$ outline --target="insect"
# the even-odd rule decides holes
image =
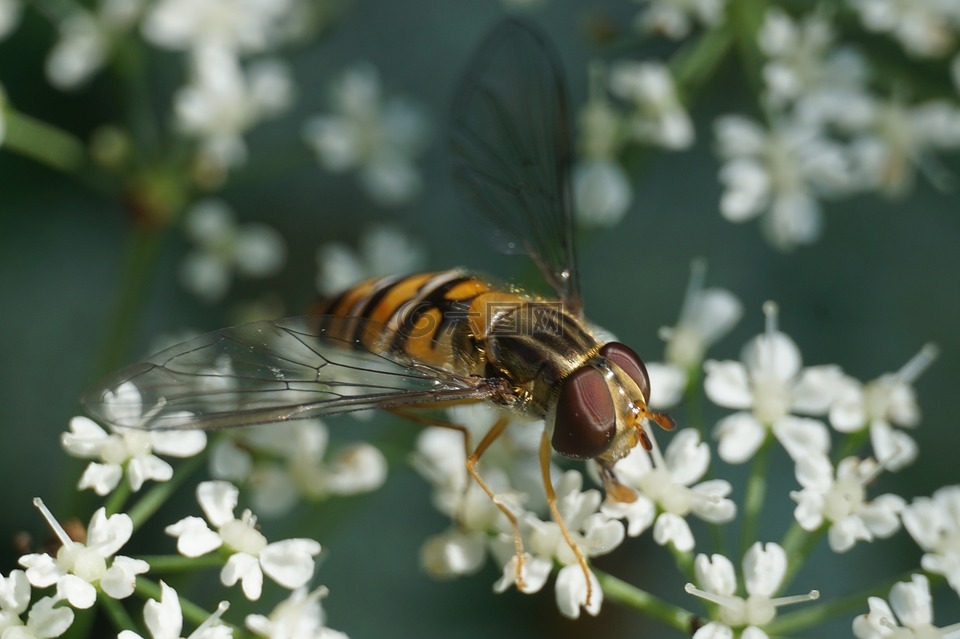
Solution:
[[[378,408],[411,417],[422,423],[458,428],[465,436],[468,471],[511,521],[518,560],[516,579],[522,585],[522,543],[516,516],[496,498],[475,468],[481,455],[506,427],[512,414],[546,421],[539,452],[544,484],[552,514],[583,569],[590,590],[586,560],[562,522],[549,474],[551,449],[570,458],[596,460],[608,497],[631,501],[632,493],[618,484],[612,465],[638,444],[651,448],[643,424],[646,419],[672,429],[670,417],[648,410],[649,379],[642,361],[627,345],[601,340],[583,317],[573,238],[570,189],[571,127],[563,76],[552,45],[533,27],[511,19],[494,28],[475,53],[454,96],[451,130],[453,173],[464,208],[479,221],[500,251],[530,256],[557,297],[533,296],[462,270],[374,278],[320,303],[308,315],[229,328],[186,341],[116,373],[84,398],[92,415],[117,426],[111,405],[121,384],[134,383],[151,412],[147,428],[215,430]],[[488,402],[502,407],[503,416],[474,448],[464,428],[430,416],[433,410],[467,402]]]

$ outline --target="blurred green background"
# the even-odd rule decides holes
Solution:
[[[820,242],[787,255],[771,250],[754,224],[735,226],[721,219],[710,124],[718,114],[756,110],[731,65],[712,82],[693,108],[699,137],[693,151],[655,154],[635,181],[636,201],[620,227],[581,238],[579,257],[588,315],[651,360],[663,356],[656,328],[675,323],[694,256],[709,260],[708,285],[729,288],[744,302],[745,316],[734,332],[712,351],[711,357],[737,359],[742,343],[763,329],[761,303],[771,298],[781,305],[781,328],[798,342],[806,364],[834,363],[862,381],[896,370],[930,340],[940,345],[941,357],[916,385],[924,420],[915,436],[921,446],[918,463],[895,476],[882,476],[876,494],[890,490],[909,498],[957,481],[957,384],[960,377],[960,222],[957,194],[935,192],[923,182],[907,199],[893,201],[870,196],[827,205],[826,230]],[[354,242],[368,224],[387,221],[398,225],[427,246],[430,268],[468,267],[510,278],[530,271],[522,259],[500,257],[463,228],[448,173],[440,125],[423,162],[425,189],[419,199],[394,211],[372,205],[352,177],[323,173],[299,140],[301,122],[326,107],[325,90],[333,76],[355,60],[369,60],[382,70],[386,90],[421,100],[441,125],[459,72],[482,33],[504,13],[496,2],[365,1],[345,7],[342,18],[318,43],[289,53],[299,94],[292,114],[261,126],[249,136],[252,168],[237,172],[222,194],[243,220],[263,220],[278,229],[289,243],[289,262],[280,277],[233,287],[227,303],[207,308],[179,287],[176,270],[188,244],[177,231],[168,234],[143,289],[143,310],[134,321],[135,347],[122,358],[133,362],[160,336],[187,328],[207,330],[228,324],[230,304],[269,290],[283,301],[287,314],[297,314],[314,296],[315,250],[324,241]],[[58,441],[71,416],[82,413],[77,397],[96,377],[114,314],[132,226],[123,202],[98,196],[65,176],[0,149],[0,442],[0,572],[15,565],[15,534],[47,535],[30,498],[42,495],[60,517],[88,517],[95,502],[71,489],[83,466],[63,454]],[[285,521],[264,523],[268,537],[309,533],[325,546],[316,581],[329,586],[328,624],[356,639],[382,637],[674,636],[629,610],[608,604],[597,619],[564,620],[556,612],[551,585],[537,596],[492,595],[495,568],[455,582],[435,583],[418,568],[419,545],[447,524],[430,506],[427,484],[399,464],[383,490],[350,502],[301,508]],[[31,16],[0,49],[0,79],[20,110],[86,137],[96,125],[116,118],[122,94],[103,76],[76,94],[57,93],[43,80],[42,61],[51,39],[48,25]],[[860,545],[837,561],[822,547],[790,591],[819,588],[825,597],[848,592],[918,564],[919,552],[903,532],[891,541]],[[584,103],[587,61],[615,53],[587,42],[586,31],[598,19],[624,25],[636,11],[629,2],[590,3],[550,0],[533,16],[558,44],[568,73],[574,106]],[[696,610],[667,555],[646,538],[632,541],[596,564],[627,581]],[[793,468],[779,451],[759,539],[779,540],[792,515]],[[150,64],[159,113],[165,111],[181,66],[159,52]],[[407,427],[386,419],[368,426],[347,421],[348,437],[376,438]],[[935,599],[940,623],[960,620],[956,597],[944,589]],[[182,500],[155,520],[166,523],[195,506],[191,490],[181,489]],[[616,57],[647,58],[658,51],[641,47],[616,50]],[[848,636],[849,619],[842,619],[823,636]],[[743,472],[715,461],[718,474],[742,479]]]

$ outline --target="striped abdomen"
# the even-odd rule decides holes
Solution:
[[[314,312],[338,316],[367,318],[383,326],[379,331],[367,331],[358,323],[351,338],[360,340],[366,348],[375,352],[402,354],[413,360],[445,368],[464,375],[482,374],[482,351],[478,350],[468,318],[471,304],[478,296],[490,291],[490,287],[480,279],[458,270],[401,276],[387,276],[363,281],[330,300],[323,301],[314,308]]]
[[[597,353],[600,345],[579,317],[566,311],[559,302],[494,289],[482,279],[461,271],[455,270],[404,276],[389,276],[364,281],[316,307],[315,312],[337,316],[368,318],[382,327],[372,332],[359,322],[347,326],[353,333],[344,337],[358,341],[368,350],[402,355],[411,359],[444,368],[463,375],[506,377],[529,402],[528,408],[539,417],[544,413],[558,382]]]

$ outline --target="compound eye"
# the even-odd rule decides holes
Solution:
[[[558,399],[552,443],[555,450],[563,455],[578,459],[592,458],[604,452],[609,446],[616,432],[616,413],[614,403],[603,375],[600,371],[585,364],[563,380]]]
[[[634,351],[624,344],[616,342],[609,342],[600,349],[599,354],[619,367],[637,384],[643,396],[645,402],[649,403],[650,391],[650,385],[648,373],[642,360]]]

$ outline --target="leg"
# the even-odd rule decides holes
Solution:
[[[552,451],[551,443],[545,430],[541,437],[539,456],[542,478],[547,497],[547,501],[554,520],[558,525],[565,541],[573,552],[585,577],[587,593],[585,605],[589,607],[592,597],[592,588],[591,575],[584,555],[580,547],[571,536],[557,506],[557,496],[550,475],[550,463]]]
[[[474,480],[510,522],[513,533],[515,550],[517,561],[515,579],[518,589],[523,589],[525,585],[522,578],[523,558],[523,545],[517,518],[497,497],[493,491],[482,478],[476,468],[481,456],[498,437],[502,434],[508,424],[508,420],[505,416],[498,419],[474,450],[471,450],[470,437],[469,431],[462,425],[447,421],[424,414],[399,408],[389,410],[393,413],[422,425],[452,429],[461,433],[464,439],[464,444],[466,460],[466,468]]]

